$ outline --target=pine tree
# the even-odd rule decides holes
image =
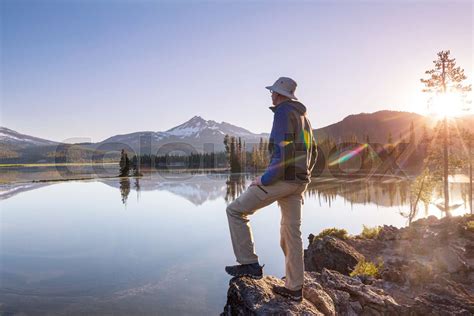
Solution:
[[[252,166],[254,171],[256,171],[258,169],[259,159],[258,148],[256,144],[253,146],[252,155]]]
[[[247,163],[247,156],[246,143],[247,142],[243,141],[242,146],[242,160],[241,164],[242,168],[242,171],[246,171],[245,170]]]
[[[224,143],[227,161],[228,166],[232,167],[231,148],[231,139],[229,135],[227,133],[224,138]]]
[[[139,157],[136,155],[135,154],[132,158],[131,163],[131,167],[133,172],[133,176],[139,177],[137,176],[142,176],[142,174],[140,172],[140,163],[141,165],[140,157]]]
[[[416,141],[415,132],[413,120],[410,125],[409,140],[410,146],[414,146],[416,145],[415,143]]]
[[[431,101],[435,97],[439,97],[444,96],[448,93],[459,93],[464,95],[472,89],[472,85],[463,85],[463,83],[467,78],[464,73],[464,70],[457,66],[457,68],[455,58],[450,58],[450,50],[437,52],[437,59],[433,61],[435,68],[425,71],[425,74],[429,75],[429,78],[419,80],[426,86],[422,91],[431,94]],[[449,186],[448,182],[449,172],[449,129],[446,115],[443,119],[442,124],[438,129],[440,136],[441,134],[443,158],[442,156],[444,203],[444,209],[449,216]]]
[[[392,134],[390,131],[389,134],[387,138],[387,151],[390,155],[392,153],[393,149],[393,139]]]
[[[126,152],[123,148],[121,151],[121,157],[119,165],[120,167],[120,172],[119,176],[121,177],[125,177],[129,175],[130,167],[130,161]]]
[[[473,160],[473,155],[474,137],[474,133],[470,132],[469,130],[463,129],[461,133],[462,138],[465,148],[466,155],[463,160],[468,165],[469,181],[468,195],[469,203],[470,213],[473,214]]]
[[[362,167],[363,169],[367,169],[372,165],[369,165],[370,159],[370,138],[368,134],[365,137],[365,145],[366,145],[362,153]]]
[[[243,149],[242,145],[242,141],[240,136],[238,139],[237,149],[238,147],[237,153],[237,157],[236,157],[238,165],[238,172],[242,172],[243,162],[243,153],[242,149]]]
[[[230,140],[230,162],[231,172],[235,173],[240,172],[240,166],[238,157],[239,147],[239,146],[235,137],[231,135]]]

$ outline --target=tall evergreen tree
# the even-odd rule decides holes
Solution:
[[[450,58],[450,51],[441,51],[437,53],[437,59],[433,61],[435,67],[424,72],[429,76],[427,79],[421,78],[421,82],[426,86],[422,91],[431,94],[431,101],[435,98],[444,97],[448,93],[459,93],[465,95],[467,92],[472,90],[472,85],[464,85],[463,83],[467,78],[464,73],[464,69],[462,69],[458,66],[456,64],[455,58]],[[444,209],[449,216],[449,185],[448,181],[449,173],[449,129],[447,116],[444,116],[439,131],[442,140],[443,164],[442,163],[443,172]]]
[[[120,172],[119,176],[121,177],[125,177],[129,175],[130,167],[130,161],[126,152],[123,148],[121,151],[121,157],[119,165],[120,169]]]
[[[474,133],[470,132],[469,130],[463,129],[461,134],[465,149],[465,155],[463,163],[467,163],[469,176],[469,180],[468,197],[469,201],[468,202],[471,214],[473,214],[473,155],[474,137]]]
[[[409,142],[411,146],[415,146],[416,144],[415,145],[416,139],[415,134],[415,130],[413,120],[410,125],[409,138]]]

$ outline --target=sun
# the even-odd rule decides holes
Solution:
[[[464,103],[463,102],[462,95],[459,93],[446,92],[448,93],[441,93],[434,96],[430,103],[428,107],[428,114],[437,118],[453,117],[460,116],[467,113],[463,107]]]

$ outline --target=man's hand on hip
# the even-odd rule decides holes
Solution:
[[[250,186],[255,185],[262,185],[261,178],[261,176],[254,178],[251,183]]]

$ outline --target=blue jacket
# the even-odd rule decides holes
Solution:
[[[262,176],[261,181],[263,185],[269,185],[279,180],[303,183],[310,183],[311,172],[314,167],[317,157],[317,150],[312,128],[310,123],[306,115],[306,107],[300,102],[288,100],[270,108],[274,113],[273,127],[270,136],[269,147],[272,154],[270,163],[266,170]]]

